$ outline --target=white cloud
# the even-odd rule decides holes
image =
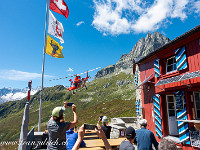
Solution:
[[[170,10],[173,4],[173,0],[156,0],[151,6],[151,7],[146,10],[147,12],[141,15],[138,19],[133,25],[132,23],[132,29],[136,32],[141,33],[139,32],[144,32],[153,31],[159,28],[163,20],[166,19],[168,14],[169,14],[169,10]]]
[[[153,31],[159,28],[163,25],[169,24],[173,18],[177,18],[183,21],[187,19],[189,11],[193,11],[199,14],[200,10],[200,7],[192,8],[190,7],[194,5],[194,1],[188,0],[155,0],[150,3],[149,1],[139,0],[93,0],[95,12],[93,16],[93,20],[92,25],[105,36],[110,34],[112,35],[127,34],[131,32],[140,33],[144,33],[149,31]],[[195,4],[199,3],[199,1]]]
[[[182,21],[187,18],[186,11],[185,13],[186,5],[190,2],[187,0],[176,0],[175,3],[174,8],[171,10],[173,10],[171,16],[173,18],[180,18]]]
[[[12,80],[24,81],[31,80],[39,78],[43,77],[41,76],[43,75],[36,73],[32,73],[20,71],[14,70],[0,70],[0,77],[1,79]],[[52,77],[54,76],[46,75],[44,76],[47,77]]]
[[[25,98],[27,96],[27,92],[23,93],[24,92],[18,92],[16,93],[9,93],[5,95],[4,95],[1,97],[0,97],[3,101],[7,101],[20,100],[23,98]],[[31,95],[33,95],[39,90],[32,90],[31,93]]]
[[[69,67],[67,71],[68,72],[73,72],[73,68],[71,68]]]
[[[198,1],[194,3],[194,8],[196,13],[200,13],[200,1]]]
[[[80,25],[86,23],[83,21],[81,21],[76,24],[77,27],[80,26]]]
[[[129,33],[130,31],[130,27],[131,23],[128,19],[128,17],[122,16],[123,11],[126,10],[130,11],[131,12],[135,10],[136,12],[140,12],[142,10],[141,7],[138,7],[138,4],[131,0],[111,0],[101,1],[93,0],[93,1],[95,5],[95,10],[94,19],[92,23],[93,26],[98,30],[106,35],[106,33],[110,33],[114,35],[116,34],[125,33]],[[131,8],[136,8],[132,10]],[[125,15],[129,15],[128,13]]]
[[[2,96],[1,99],[6,101],[15,100],[20,100],[28,95],[25,93],[19,92],[14,94],[12,93],[10,93]]]

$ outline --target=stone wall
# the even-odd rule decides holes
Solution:
[[[131,126],[135,129],[138,129],[138,118],[136,117],[121,117],[119,118],[111,118],[111,123],[109,124],[112,128],[112,130],[110,136],[111,139],[122,137],[125,137],[126,128],[130,126]]]
[[[139,118],[142,114],[142,103],[141,90],[141,86],[135,89],[136,93],[136,101],[140,101],[139,111],[140,115],[138,116]],[[138,85],[142,84],[141,83],[140,76],[140,72],[138,64],[136,64],[136,70],[138,74]]]

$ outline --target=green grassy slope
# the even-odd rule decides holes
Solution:
[[[106,77],[100,78],[87,83],[88,89],[82,88],[78,89],[74,95],[61,85],[53,86],[55,87],[44,88],[43,100],[42,107],[41,130],[45,130],[48,119],[51,114],[53,108],[57,106],[62,106],[64,101],[74,102],[76,104],[79,123],[78,126],[79,126],[83,123],[91,123],[96,124],[99,116],[104,115],[108,116],[109,119],[113,117],[121,117],[126,116],[130,117],[135,116],[135,90],[133,82],[133,75],[129,75],[124,73],[121,73],[117,75],[110,75]],[[0,141],[15,140],[19,138],[22,118],[23,116],[23,110],[26,102],[26,98],[20,101],[8,102],[0,105]],[[38,119],[39,109],[39,104],[40,94],[39,92],[31,97],[30,104],[29,130],[33,127],[37,130]],[[65,112],[65,121],[73,121],[73,116],[71,108],[68,108]]]

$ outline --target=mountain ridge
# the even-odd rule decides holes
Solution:
[[[100,70],[99,70],[95,76],[96,78],[100,78],[107,75],[111,73],[118,72],[131,73],[132,71],[133,61],[134,59],[144,57],[155,50],[159,47],[169,42],[170,40],[168,37],[164,36],[160,33],[158,32],[154,32],[156,33],[148,33],[145,38],[143,37],[137,41],[132,50],[127,54],[126,53],[122,55],[117,63],[113,65],[109,65],[104,68]]]

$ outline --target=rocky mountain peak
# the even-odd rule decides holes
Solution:
[[[157,49],[159,47],[169,42],[170,40],[169,38],[164,36],[160,33],[159,32],[156,32],[152,33],[148,33],[145,38],[143,37],[137,41],[135,45],[133,48],[128,54],[124,54],[122,55],[117,63],[113,65],[110,65],[104,68],[97,72],[98,73],[94,76],[97,78],[99,78],[107,75],[114,72],[120,72],[131,73],[132,71],[133,59],[143,57]]]

